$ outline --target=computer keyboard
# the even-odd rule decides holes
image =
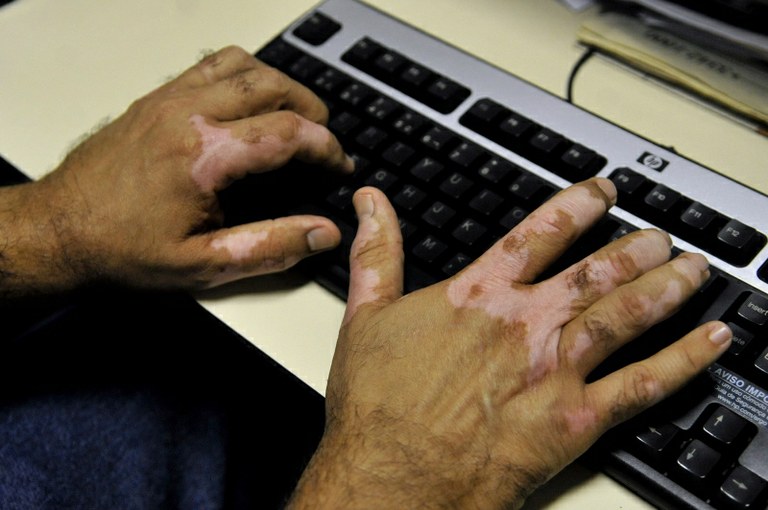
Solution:
[[[355,189],[368,184],[384,190],[398,211],[406,256],[406,291],[412,291],[456,274],[554,193],[572,183],[597,175],[611,178],[619,190],[618,206],[571,249],[553,271],[638,228],[661,227],[672,234],[677,250],[705,252],[712,264],[712,277],[681,311],[622,350],[598,370],[657,350],[704,321],[718,319],[729,323],[736,335],[732,347],[715,365],[678,395],[609,433],[588,455],[608,473],[661,508],[766,508],[768,497],[768,253],[768,197],[621,128],[378,11],[354,0],[328,0],[300,19],[256,53],[258,57],[308,86],[329,105],[329,126],[356,160],[357,170],[352,177],[333,176],[298,163],[278,172],[249,177],[221,195],[228,221],[238,223],[273,214],[314,213],[331,217],[339,226],[344,237],[340,248],[307,261],[302,267],[339,296],[345,297],[349,276],[347,259],[356,223],[350,200]],[[273,191],[290,185],[290,197]]]

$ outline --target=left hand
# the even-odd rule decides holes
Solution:
[[[217,193],[246,174],[276,170],[293,158],[343,172],[352,172],[354,164],[325,126],[328,114],[326,107],[310,90],[239,48],[229,47],[209,56],[173,80],[132,104],[124,114],[79,145],[50,176],[14,191],[27,193],[17,200],[20,218],[31,218],[26,228],[39,231],[16,237],[46,239],[51,246],[19,253],[16,262],[40,260],[36,267],[29,268],[26,283],[65,289],[102,280],[142,287],[207,287],[249,276],[282,270],[310,254],[334,247],[341,240],[338,228],[328,219],[315,216],[284,217],[222,230]],[[291,194],[291,189],[275,189],[274,193]]]

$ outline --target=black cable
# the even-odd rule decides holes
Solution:
[[[573,85],[577,74],[580,69],[589,59],[596,51],[593,47],[588,47],[586,51],[582,55],[576,63],[572,69],[568,79],[566,95],[566,99],[569,103],[573,103]]]

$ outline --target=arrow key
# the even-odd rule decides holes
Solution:
[[[740,435],[745,429],[748,423],[745,419],[725,408],[719,405],[704,425],[704,431],[714,438],[725,444],[732,444]]]
[[[700,480],[704,480],[707,476],[711,474],[715,467],[721,459],[721,455],[715,450],[699,440],[693,440],[683,452],[677,460],[678,465],[680,466],[691,475]]]
[[[728,476],[721,487],[721,495],[728,501],[736,504],[743,508],[750,508],[752,504],[764,489],[768,483],[749,470],[741,466],[737,466]]]
[[[639,441],[645,451],[653,455],[659,455],[667,448],[678,433],[680,429],[672,423],[668,423],[660,425],[650,425],[644,428],[636,437]]]

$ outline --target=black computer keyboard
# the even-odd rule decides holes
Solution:
[[[330,106],[329,126],[356,160],[358,168],[352,177],[336,177],[297,164],[278,172],[249,177],[221,196],[230,222],[250,221],[265,214],[318,213],[334,219],[343,233],[342,246],[303,265],[320,282],[344,298],[349,278],[347,259],[356,224],[350,198],[355,188],[369,184],[383,189],[398,210],[406,255],[406,291],[417,289],[457,273],[560,188],[595,175],[610,177],[619,189],[618,205],[566,255],[560,267],[635,229],[656,226],[671,232],[678,250],[705,252],[712,264],[712,277],[683,310],[621,351],[601,369],[655,351],[704,321],[719,319],[729,323],[737,336],[727,354],[680,394],[610,433],[589,454],[604,470],[661,508],[764,508],[768,501],[768,254],[768,197],[677,155],[354,0],[329,0],[302,18],[258,52],[257,56],[313,89]],[[273,193],[278,183],[291,186],[290,197]]]

